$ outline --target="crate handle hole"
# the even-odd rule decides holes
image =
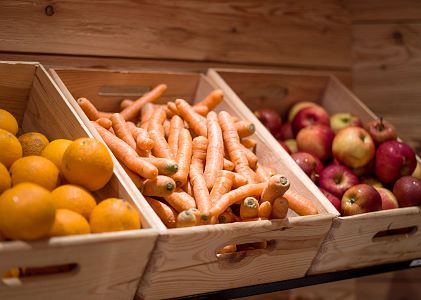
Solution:
[[[79,264],[75,263],[68,264],[56,265],[51,266],[39,267],[15,267],[10,269],[2,274],[1,280],[4,285],[11,287],[18,287],[24,285],[24,282],[34,278],[47,277],[51,275],[61,275],[72,276],[77,274],[80,270]]]
[[[406,238],[415,234],[418,230],[418,226],[410,226],[408,227],[400,228],[381,231],[377,233],[373,236],[372,241],[375,242],[387,240],[392,239],[397,239]]]
[[[257,242],[238,244],[230,244],[225,246],[220,249],[218,249],[216,255],[218,259],[229,259],[234,261],[236,260],[240,260],[245,257],[247,253],[251,253],[252,252],[257,253],[257,249],[258,250],[270,251],[275,248],[276,240],[266,240],[264,241]]]

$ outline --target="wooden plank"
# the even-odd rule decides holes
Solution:
[[[385,22],[389,21],[406,22],[410,22],[415,20],[419,22],[421,19],[421,2],[417,0],[369,0],[371,1],[363,0],[345,0],[345,6],[349,9],[353,23],[376,22]]]
[[[353,71],[355,92],[376,114],[392,121],[397,128],[399,134],[403,140],[409,142],[421,154],[421,120],[420,116],[421,104],[421,88],[420,84],[421,80],[421,24],[365,24],[354,26],[353,34],[355,43],[353,48],[355,60]]]
[[[97,56],[179,59],[203,61],[294,65],[307,66],[325,66],[347,68],[351,67],[351,25],[349,17],[341,2],[337,0],[307,1],[277,1],[263,2],[255,0],[241,1],[216,1],[210,2],[192,1],[108,1],[65,1],[53,2],[45,0],[33,2],[32,1],[1,1],[0,6],[0,51],[59,54],[77,54]],[[47,15],[47,5],[53,14]]]

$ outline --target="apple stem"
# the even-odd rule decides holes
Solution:
[[[377,127],[377,128],[379,131],[383,131],[384,130],[383,117],[380,117],[380,122]]]

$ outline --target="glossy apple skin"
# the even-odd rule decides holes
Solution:
[[[381,182],[374,177],[370,176],[362,176],[360,179],[360,183],[362,183],[367,184],[376,188],[382,188],[383,186]]]
[[[341,213],[341,200],[332,194],[320,187],[319,188],[320,190],[325,196],[332,204],[339,213]]]
[[[408,145],[402,142],[394,141],[386,141],[379,146],[376,152],[375,163],[375,168],[374,170],[377,178],[382,182],[386,184],[392,184],[401,177],[410,175],[414,172],[417,163],[416,159],[416,155],[413,149]]]
[[[309,153],[303,152],[298,152],[291,155],[291,156],[294,160],[306,174],[313,182],[317,182],[320,174],[321,173],[323,169],[323,165],[321,161],[316,157]]]
[[[282,125],[282,121],[280,116],[278,112],[272,109],[264,108],[265,109],[260,109],[254,112],[256,116],[271,133],[271,134],[275,136],[280,130]]]
[[[351,187],[359,183],[358,177],[352,173],[349,169],[344,166],[338,165],[330,165],[323,169],[323,170],[320,174],[319,182],[319,186],[332,194],[337,197],[341,198],[345,192],[347,190]]]
[[[351,168],[351,170],[355,175],[360,176],[370,176],[374,174],[374,159],[371,159],[366,165],[356,168]]]
[[[336,113],[330,116],[330,126],[335,133],[339,131],[339,130],[349,126],[356,126],[361,127],[362,123],[358,117],[350,113]]]
[[[374,120],[367,122],[364,126],[364,127],[369,133],[373,139],[376,145],[378,145],[386,141],[391,140],[396,140],[397,138],[397,132],[395,127],[390,122],[380,119],[378,120]]]
[[[308,107],[301,110],[297,113],[292,122],[292,130],[294,135],[297,135],[300,130],[306,127],[314,125],[324,125],[328,127],[330,126],[330,120],[329,115],[323,107],[317,106]]]
[[[396,181],[393,187],[393,194],[395,195],[400,207],[418,206],[421,205],[421,180],[415,177],[411,176],[404,176]]]
[[[351,168],[358,168],[363,166],[369,163],[373,158],[375,154],[375,146],[374,142],[371,137],[367,131],[360,127],[351,126],[341,129],[336,135],[333,141],[332,146],[332,151],[335,158],[342,164]]]
[[[280,145],[284,148],[287,153],[291,155],[291,152],[288,146],[281,140],[277,140]]]
[[[291,122],[286,122],[282,124],[281,129],[281,133],[284,140],[290,139],[294,139],[295,136],[294,135],[292,130],[292,126]]]
[[[344,216],[349,216],[354,215],[381,210],[382,206],[382,201],[380,195],[375,188],[369,185],[365,184],[359,184],[353,186],[346,191],[343,196],[341,202],[341,206],[342,212]]]
[[[394,194],[389,190],[385,188],[379,187],[375,187],[375,188],[379,193],[381,197],[382,203],[382,210],[385,210],[397,208],[399,207],[399,204]]]
[[[323,161],[329,159],[332,155],[332,142],[334,138],[335,134],[328,126],[320,125],[314,125],[312,126],[306,127],[300,130],[296,138],[297,146],[299,151],[306,152],[310,153],[317,157]]]
[[[288,113],[288,122],[292,122],[292,121],[297,113],[301,110],[308,107],[318,106],[320,107],[319,105],[313,102],[302,101],[293,105],[290,109]]]
[[[299,151],[298,150],[297,144],[295,139],[286,139],[288,140],[284,140],[284,142],[288,147],[291,153],[295,153]]]

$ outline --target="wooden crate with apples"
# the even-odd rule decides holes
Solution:
[[[35,241],[9,240],[0,240],[0,299],[132,299],[159,234],[148,217],[148,211],[133,200],[133,195],[123,179],[122,171],[116,166],[110,181],[101,189],[93,194],[97,200],[114,197],[126,200],[135,208],[140,217],[142,229],[125,231],[54,237]],[[51,141],[57,139],[74,139],[92,136],[74,110],[66,100],[44,68],[39,63],[23,62],[0,62],[0,108],[9,112],[17,119],[19,130],[18,134],[34,131],[42,133]]]
[[[286,120],[295,114],[291,127],[286,126],[279,130],[281,124],[272,121],[273,116],[264,111],[261,117],[264,122],[269,121],[268,129],[273,131],[274,135],[291,137],[291,131],[300,132],[299,148],[314,151],[318,156],[323,158],[327,151],[323,145],[334,137],[338,137],[333,144],[335,156],[342,163],[357,167],[351,173],[350,182],[355,184],[359,181],[374,184],[380,181],[353,175],[366,172],[378,174],[387,187],[393,188],[392,184],[399,176],[399,161],[410,161],[409,176],[417,162],[420,167],[420,160],[408,147],[397,142],[389,142],[382,144],[382,154],[377,154],[377,170],[358,166],[369,161],[379,147],[371,145],[359,154],[355,143],[371,140],[371,133],[367,139],[367,131],[345,130],[335,134],[329,129],[321,129],[316,126],[300,131],[306,124],[320,117],[314,107],[306,110],[298,108],[312,106],[302,102],[311,102],[320,105],[328,113],[321,122],[330,124],[330,115],[337,113],[349,113],[358,117],[362,124],[379,119],[334,76],[326,73],[318,72],[271,71],[251,70],[210,69],[207,76],[223,91],[228,99],[242,100],[252,111],[267,109],[274,110]],[[332,227],[325,239],[308,273],[315,274],[368,266],[417,258],[421,257],[421,232],[417,229],[421,226],[420,195],[420,181],[413,177],[407,177],[395,185],[394,193],[403,207],[386,210],[382,210],[382,197],[385,207],[396,207],[397,202],[392,193],[380,196],[381,192],[374,194],[373,189],[359,186],[361,193],[355,188],[344,194],[348,204],[341,207],[341,196],[333,197],[327,193],[314,193],[321,199],[329,198],[343,214],[333,220]],[[334,174],[338,173],[337,167],[329,167],[328,172],[322,172],[319,179],[316,160],[308,173],[315,180],[323,180],[325,186],[335,182]],[[268,141],[276,151],[282,155],[287,152],[273,135]],[[313,181],[301,170],[300,178],[308,188],[317,188]],[[350,115],[343,115],[335,119],[332,127],[341,126],[341,117],[351,121]],[[401,157],[389,158],[388,153],[396,153],[397,148],[403,149]],[[305,158],[299,156],[288,157],[290,165]],[[298,144],[290,140],[285,147]],[[331,186],[335,192],[337,186]],[[342,195],[345,190],[338,190]],[[382,126],[377,123],[373,127]],[[383,130],[380,134],[384,134],[387,130]],[[294,106],[294,112],[289,111]],[[370,199],[365,202],[360,199]],[[300,110],[299,117],[296,110]],[[357,138],[348,138],[353,135]],[[300,106],[294,105],[301,102]],[[411,192],[411,186],[415,187]],[[384,123],[386,129],[388,125]]]
[[[290,180],[292,190],[300,193],[312,201],[320,214],[309,216],[298,216],[290,210],[287,218],[274,220],[265,220],[167,229],[163,222],[156,216],[149,216],[160,224],[160,235],[151,261],[138,289],[137,297],[149,299],[169,298],[244,286],[302,277],[306,274],[331,224],[332,219],[337,213],[327,199],[319,197],[317,188],[307,184],[300,179],[301,173],[297,165],[291,163],[286,153],[278,153],[277,146],[273,144],[271,136],[259,125],[253,137],[257,142],[257,156],[263,165],[271,166],[276,172],[283,174]],[[159,84],[165,83],[169,90],[156,102],[160,104],[180,98],[192,103],[199,101],[216,88],[204,74],[167,72],[131,72],[75,69],[50,69],[53,77],[68,100],[95,137],[99,137],[97,132],[79,106],[76,99],[86,97],[101,111],[116,112],[120,111],[120,102],[126,98],[135,99]],[[240,101],[228,96],[216,107],[216,111],[224,110],[243,120],[253,119],[253,113]],[[226,245],[239,244],[267,242],[266,248],[221,255],[217,252]],[[127,177],[126,182],[140,205],[148,204],[134,183]]]

